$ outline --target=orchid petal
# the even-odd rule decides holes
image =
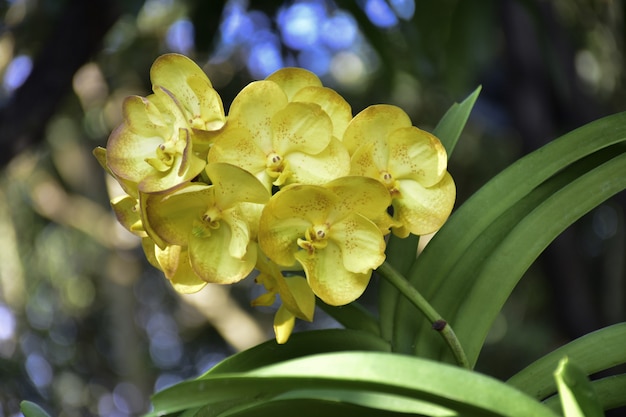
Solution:
[[[238,208],[232,208],[222,212],[222,221],[230,228],[231,236],[229,244],[227,247],[229,255],[235,258],[241,259],[245,256],[250,240],[249,227],[242,214]],[[224,250],[225,247],[221,249]]]
[[[305,69],[292,67],[286,67],[278,70],[267,77],[266,79],[275,83],[283,90],[290,101],[292,101],[294,96],[301,90],[306,87],[312,86],[321,88],[322,84],[318,77],[313,73]]]
[[[253,175],[247,171],[237,166],[225,163],[213,163],[206,166],[206,171],[211,181],[215,188],[215,197],[221,209],[225,209],[231,207],[237,203],[243,202],[263,204],[269,200],[270,194],[263,184]]]
[[[395,130],[402,127],[408,127],[412,125],[410,118],[403,110],[396,106],[380,104],[368,107],[355,116],[346,128],[342,141],[351,155],[361,146],[372,141],[386,140],[389,134]]]
[[[257,81],[249,84],[236,96],[232,103],[229,113],[228,123],[234,127],[242,127],[248,130],[248,134],[251,141],[257,145],[267,156],[272,150],[272,144],[271,119],[273,115],[287,105],[287,97],[277,84],[269,81]]]
[[[287,183],[297,183],[317,185],[321,185],[340,177],[347,175],[350,169],[350,158],[348,152],[340,141],[333,136],[328,145],[324,150],[313,156],[300,152],[296,152],[286,155],[285,159],[287,160],[290,173]]]
[[[417,180],[425,187],[429,187],[438,183],[442,178],[446,172],[447,164],[447,155],[445,149],[439,140],[431,134],[415,127],[400,128],[393,132],[389,137],[389,169],[394,177],[397,179],[408,177]]]
[[[118,221],[122,226],[132,233],[138,236],[143,237],[147,236],[142,224],[140,213],[138,200],[135,198],[127,195],[123,195],[111,200],[111,205]]]
[[[260,146],[253,140],[250,132],[246,128],[228,126],[220,135],[216,137],[215,141],[208,154],[208,160],[209,164],[221,162],[236,165],[253,174],[270,190],[272,180],[266,173],[266,154]]]
[[[283,305],[281,305],[275,314],[273,326],[276,338],[277,344],[283,344],[287,342],[293,330],[295,323],[295,316]]]
[[[159,247],[163,248],[167,245],[175,245],[186,246],[188,237],[192,231],[194,222],[201,218],[207,207],[214,205],[215,195],[213,187],[205,184],[192,183],[183,186],[172,193],[148,194],[141,194],[141,210],[145,222],[144,226],[149,235],[153,238]]]
[[[383,235],[377,226],[371,221],[361,215],[354,213],[332,226],[331,235],[336,244],[341,250],[344,269],[352,272],[364,274],[368,273],[382,264],[385,259],[385,243]],[[324,255],[320,250],[320,256]]]
[[[334,180],[324,186],[339,197],[336,211],[342,213],[356,212],[371,220],[378,218],[384,213],[391,204],[391,198],[387,189],[382,183],[375,179],[362,176],[345,176]]]
[[[400,180],[400,197],[393,200],[394,214],[394,218],[400,220],[407,230],[416,235],[423,235],[437,231],[449,217],[455,201],[455,185],[453,180],[449,173],[446,173],[440,182],[434,186],[426,188],[416,181],[410,180]]]
[[[272,211],[267,205],[263,212],[259,223],[258,240],[259,244],[263,252],[273,261],[282,266],[288,267],[293,265],[296,261],[293,254],[298,251],[297,239],[303,236],[310,224],[307,220],[295,217],[277,218]]]
[[[299,90],[290,100],[296,102],[305,102],[318,104],[329,116],[333,125],[333,136],[342,139],[347,126],[352,119],[352,112],[351,107],[345,99],[335,91],[326,87],[312,86],[308,86]]]
[[[343,258],[341,249],[332,239],[325,248],[312,254],[302,251],[296,253],[296,258],[302,266],[305,271],[309,285],[314,293],[327,304],[335,306],[345,305],[355,300],[363,293],[369,282],[371,276],[371,272],[365,274],[348,271],[344,266]]]
[[[284,277],[284,281],[288,289],[286,290],[279,286],[279,293],[284,306],[298,318],[309,321],[313,320],[315,308],[315,296],[307,282],[305,277],[299,276]]]
[[[226,222],[220,222],[217,228],[198,233],[192,233],[189,237],[189,246],[188,246],[190,261],[194,271],[200,278],[209,283],[230,284],[240,281],[248,275],[253,269],[256,262],[257,249],[255,244],[250,244],[242,258],[234,257],[223,248],[230,248],[233,234],[231,229]]]
[[[289,103],[286,107],[276,112],[271,119],[271,125],[273,136],[273,150],[279,154],[284,155],[296,151],[314,155],[326,148],[332,136],[332,123],[329,117],[318,105],[310,103]]]

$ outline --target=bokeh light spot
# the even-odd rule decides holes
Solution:
[[[412,18],[415,12],[415,0],[388,0],[393,10],[400,19],[408,20]]]
[[[188,54],[194,47],[194,36],[195,30],[192,22],[186,19],[181,19],[174,22],[169,28],[166,35],[166,41],[167,45],[170,50],[184,54]]]
[[[299,50],[309,47],[315,44],[318,40],[319,30],[323,14],[322,4],[310,2],[305,3],[297,3],[280,12],[278,18],[279,27],[281,31],[283,41],[288,47]]]
[[[374,25],[383,28],[389,28],[398,24],[398,20],[394,12],[390,7],[385,0],[367,0],[364,6],[364,10],[367,16]]]
[[[28,376],[36,387],[41,388],[48,386],[52,382],[53,376],[53,370],[50,364],[44,357],[37,353],[33,353],[27,356],[25,365]]]
[[[15,335],[16,323],[15,317],[13,313],[6,305],[0,304],[0,341],[4,341],[12,339]]]
[[[322,24],[321,39],[329,48],[336,50],[347,49],[355,42],[358,32],[358,28],[355,20],[350,14],[341,11],[337,11]]]
[[[251,46],[247,60],[247,66],[253,78],[262,79],[266,77],[270,74],[284,66],[279,43],[277,39],[271,34],[267,32],[258,34],[261,39],[260,39]]]
[[[12,60],[8,65],[4,74],[3,85],[6,90],[10,92],[20,87],[26,80],[31,73],[33,64],[31,58],[26,55],[19,55]]]

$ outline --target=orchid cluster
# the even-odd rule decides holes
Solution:
[[[438,230],[450,214],[455,198],[455,185],[447,170],[447,154],[437,137],[413,126],[407,114],[395,105],[372,105],[353,117],[350,105],[335,91],[324,86],[315,74],[299,68],[283,68],[263,80],[250,83],[234,99],[228,113],[206,74],[191,59],[174,53],[160,56],[149,71],[154,93],[146,97],[130,96],[123,103],[123,122],[111,133],[106,148],[97,148],[94,153],[102,165],[119,183],[126,194],[110,201],[122,226],[141,238],[147,259],[166,276],[176,290],[182,293],[197,292],[209,283],[233,284],[258,271],[256,279],[268,292],[253,301],[253,305],[273,305],[278,294],[281,302],[273,323],[277,342],[284,343],[289,338],[296,318],[312,321],[316,296],[328,305],[340,306],[352,302],[364,292],[372,274],[385,260],[386,237],[390,232],[400,237],[427,234]]]

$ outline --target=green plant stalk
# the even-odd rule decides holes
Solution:
[[[458,365],[467,369],[472,369],[463,348],[455,334],[453,329],[422,295],[417,289],[410,284],[408,280],[387,262],[384,262],[377,270],[378,273],[400,291],[400,293],[424,315],[428,319],[432,326],[442,337],[454,356]]]

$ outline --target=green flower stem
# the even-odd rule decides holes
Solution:
[[[381,266],[377,268],[378,273],[399,290],[430,322],[434,330],[437,330],[441,335],[454,356],[459,366],[469,369],[472,369],[464,351],[452,328],[420,293],[417,289],[410,284],[405,277],[393,268],[388,262],[384,262]]]

